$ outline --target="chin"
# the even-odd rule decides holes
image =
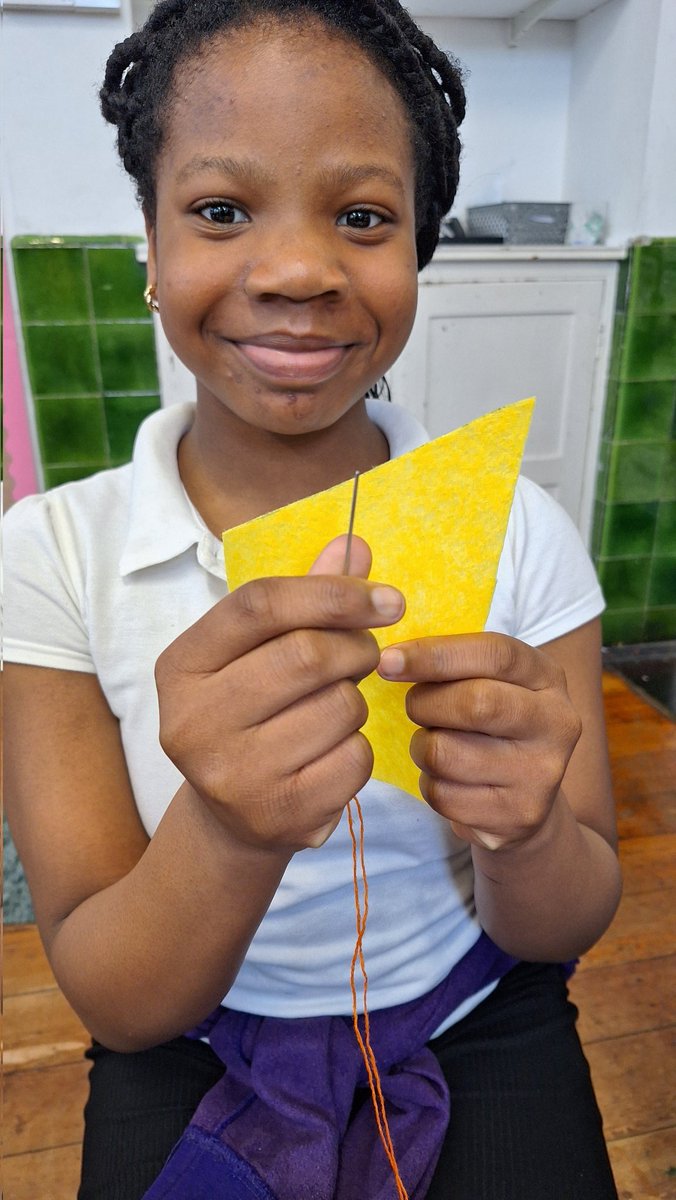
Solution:
[[[301,391],[290,390],[276,396],[274,402],[263,406],[256,423],[274,433],[291,435],[318,432],[329,428],[338,423],[358,402],[359,398],[339,405],[332,405],[318,395]]]

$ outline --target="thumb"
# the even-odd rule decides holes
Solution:
[[[326,545],[310,568],[308,574],[331,574],[338,575],[343,574],[344,568],[347,543],[347,535],[343,534],[335,538]],[[372,556],[368,544],[361,538],[353,535],[351,543],[348,573],[352,576],[367,579],[371,568]]]

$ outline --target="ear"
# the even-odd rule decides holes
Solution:
[[[156,235],[155,226],[151,221],[148,213],[144,209],[144,221],[148,246],[146,274],[148,284],[157,284],[157,266]]]

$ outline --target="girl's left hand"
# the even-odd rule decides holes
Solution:
[[[421,771],[421,792],[429,804],[450,821],[456,835],[492,851],[515,846],[532,838],[545,825],[581,731],[581,722],[569,699],[564,671],[548,654],[503,634],[481,633],[419,639],[384,649],[378,670],[382,678],[415,683],[407,695],[407,713],[419,727],[411,739],[411,756]]]

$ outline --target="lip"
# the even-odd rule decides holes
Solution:
[[[239,340],[232,343],[243,357],[258,371],[268,377],[286,382],[310,383],[323,381],[335,373],[340,367],[352,347],[352,343],[338,343],[333,339],[317,336],[295,337],[280,333]]]

